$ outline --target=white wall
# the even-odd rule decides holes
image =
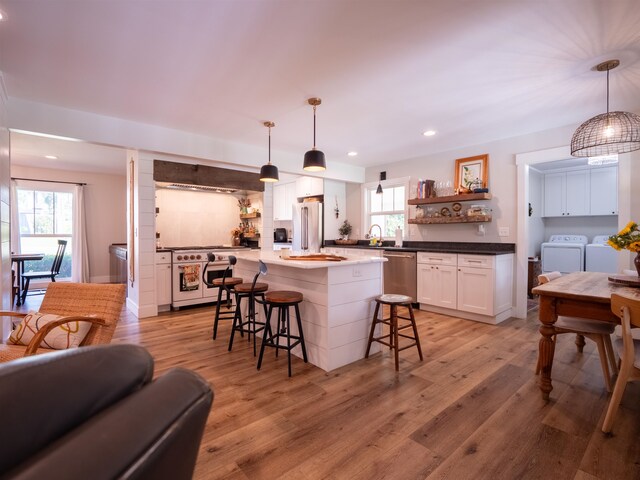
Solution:
[[[543,209],[543,174],[533,169],[529,169],[529,200],[531,205],[532,213],[528,218],[529,226],[528,251],[528,257],[540,256],[540,245],[548,236],[546,235],[544,222],[542,217]]]
[[[0,309],[11,310],[11,272],[10,249],[10,136],[7,127],[7,113],[6,104],[7,98],[3,80],[2,72],[0,72],[0,297]],[[10,318],[4,317],[0,326],[0,342],[4,341],[9,334],[10,328]]]
[[[346,187],[344,182],[328,180],[324,180],[324,240],[333,240],[340,237],[338,230],[347,217],[346,192]],[[336,203],[339,211],[337,218],[335,212]]]
[[[517,195],[515,154],[568,144],[574,130],[573,126],[556,129],[455,150],[368,168],[365,175],[367,183],[377,181],[379,172],[387,170],[387,180],[407,176],[411,177],[410,196],[412,196],[418,179],[454,180],[455,162],[456,158],[463,158],[487,153],[489,157],[489,187],[494,199],[483,202],[492,209],[493,221],[485,225],[486,235],[476,236],[477,225],[471,224],[411,225],[404,240],[516,243]],[[355,195],[349,194],[349,212],[362,209],[354,200]],[[509,227],[510,233],[507,237],[498,237],[498,227]],[[415,207],[410,207],[410,217],[415,216]],[[360,239],[363,233],[360,225]]]
[[[89,253],[89,263],[90,281],[96,283],[105,283],[116,280],[110,278],[109,263],[109,245],[113,243],[127,243],[126,206],[126,178],[124,170],[123,176],[83,172],[26,167],[18,165],[11,165],[11,176],[30,179],[86,183],[85,192],[85,203],[87,226],[87,241]]]
[[[160,209],[156,219],[156,231],[160,233],[160,240],[163,247],[204,246],[231,244],[232,238],[231,229],[238,226],[240,222],[239,214],[238,197],[230,194],[162,189],[156,189],[156,207]]]

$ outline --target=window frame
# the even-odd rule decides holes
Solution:
[[[409,204],[408,206],[409,195],[410,177],[400,177],[388,179],[381,181],[368,182],[361,185],[362,215],[362,219],[363,231],[368,233],[371,226],[370,220],[372,213],[370,209],[369,197],[370,198],[369,192],[377,189],[378,184],[382,185],[383,190],[390,188],[402,186],[405,188],[405,201],[403,210],[396,210],[375,212],[375,215],[386,215],[404,213],[403,239],[408,238],[408,230]],[[393,240],[396,236],[390,237],[382,236],[382,240]]]
[[[75,222],[75,209],[77,201],[74,184],[68,184],[63,182],[59,183],[55,181],[46,181],[48,182],[33,180],[16,180],[16,189],[33,191],[59,193],[66,193],[71,194],[71,211],[72,215],[71,220],[71,233],[63,233],[39,234],[35,233],[27,234],[23,234],[18,231],[18,238],[45,238],[66,239],[73,242]],[[65,277],[59,276],[57,281],[70,281],[72,277]],[[39,282],[35,282],[34,287],[39,288]],[[18,209],[18,204],[14,207]],[[55,215],[54,217],[54,227],[55,225]],[[19,217],[19,210],[17,212]]]

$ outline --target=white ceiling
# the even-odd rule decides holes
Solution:
[[[332,160],[363,166],[378,165],[561,126],[577,124],[605,110],[605,76],[590,69],[608,58],[619,58],[622,65],[611,73],[611,110],[640,111],[640,14],[637,0],[393,0],[329,0],[315,1],[281,0],[232,1],[160,0],[150,1],[0,0],[0,8],[8,17],[0,25],[0,63],[9,96],[198,133],[253,145],[266,144],[265,119],[277,122],[272,134],[273,148],[302,154],[312,145],[312,111],[305,99],[318,95],[323,101],[318,110],[318,147]],[[15,142],[28,155],[43,155],[33,137]],[[431,128],[439,133],[427,139],[420,133]],[[345,155],[351,149],[360,152],[356,158]]]

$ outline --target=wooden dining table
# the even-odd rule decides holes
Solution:
[[[21,279],[24,272],[24,262],[29,261],[38,261],[44,259],[44,254],[39,253],[35,254],[15,254],[11,253],[11,261],[16,264],[16,271],[17,293],[17,306],[20,306],[22,303],[22,281]]]
[[[539,357],[541,364],[541,375],[539,383],[543,399],[548,400],[553,387],[551,377],[555,347],[554,337],[555,333],[554,324],[559,316],[568,316],[592,319],[619,324],[619,319],[611,310],[611,293],[620,293],[634,297],[640,300],[640,289],[612,283],[608,280],[611,274],[595,272],[576,272],[567,274],[548,283],[535,287],[531,292],[539,297],[539,316],[541,337],[539,343]]]

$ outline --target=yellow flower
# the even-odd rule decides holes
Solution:
[[[636,241],[632,243],[627,247],[628,249],[629,250],[633,252],[640,252],[640,241]]]
[[[621,248],[611,239],[609,239],[607,243],[616,250],[621,250]]]

